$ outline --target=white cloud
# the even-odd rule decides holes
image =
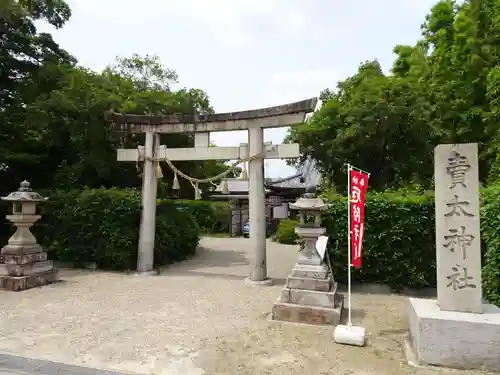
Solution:
[[[279,105],[319,96],[321,90],[329,87],[333,87],[339,78],[338,74],[332,70],[308,70],[304,71],[298,71],[278,72],[274,74],[270,74],[270,78],[265,86],[260,89],[255,102],[257,108]],[[229,146],[247,142],[247,131],[239,131],[237,132],[224,132],[212,134],[212,138],[218,146]],[[274,144],[278,144],[282,142],[287,132],[288,128],[265,129],[265,141],[270,141]]]
[[[343,77],[336,71],[332,69],[308,69],[310,70],[299,71],[301,70],[293,71],[277,72],[272,75],[266,86],[262,89],[260,97],[263,102],[270,103],[270,105],[276,105],[283,104],[313,97],[319,97],[321,90],[328,88],[335,88],[337,81]]]
[[[310,15],[303,3],[296,0],[213,0],[209,1],[203,0],[185,0],[172,2],[171,10],[176,14],[181,13],[188,16],[195,23],[203,25],[209,28],[209,33],[219,41],[230,46],[247,46],[260,41],[264,38],[272,37],[266,34],[266,31],[274,33],[273,38],[279,34],[288,34],[288,37],[294,38],[294,34],[299,34],[306,31],[307,27],[313,27]]]
[[[372,0],[333,1],[315,0],[157,0],[67,0],[73,11],[72,19],[63,29],[56,31],[46,25],[41,26],[43,31],[53,32],[55,40],[77,57],[82,65],[99,71],[112,61],[117,55],[129,56],[134,53],[158,55],[166,67],[175,69],[179,74],[181,86],[201,88],[207,92],[217,112],[234,111],[284,104],[319,95],[322,89],[335,87],[338,80],[354,73],[361,61],[378,58],[387,70],[392,64],[392,47],[397,44],[412,44],[419,36],[419,27],[430,8],[438,0],[386,0],[382,5]],[[231,146],[248,141],[246,132],[212,134],[212,139],[220,146]],[[290,170],[281,161],[269,161],[269,175],[286,176]],[[265,140],[280,144],[287,129],[270,129],[265,131]]]
[[[263,107],[283,104],[313,97],[318,97],[321,90],[328,87],[334,87],[336,82],[341,77],[333,70],[307,70],[303,71],[298,71],[278,72],[272,75],[266,86],[262,87],[258,97],[259,107]],[[241,131],[237,132],[229,132],[213,133],[210,138],[219,146],[234,146],[239,144],[248,142],[248,135],[246,131]],[[279,176],[284,177],[295,173],[294,169],[286,165],[286,162],[281,160],[271,160],[265,162],[267,175],[275,177]],[[274,144],[281,144],[289,128],[275,128],[273,129],[266,129],[264,133],[264,141],[270,141]]]

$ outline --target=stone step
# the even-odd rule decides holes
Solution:
[[[320,291],[309,290],[301,289],[297,289],[283,288],[281,295],[281,302],[287,303],[298,304],[308,306],[317,306],[319,307],[334,308],[337,301],[336,298],[336,294],[337,284],[335,283],[331,291],[326,292]]]
[[[330,275],[327,276],[329,277],[321,279],[304,277],[298,277],[290,276],[287,278],[286,287],[292,289],[296,289],[311,290],[327,292],[331,291],[332,286],[334,282],[333,281],[333,277]]]
[[[338,294],[336,295],[337,301],[334,308],[329,308],[314,306],[307,306],[294,304],[283,302],[279,298],[273,307],[272,319],[278,321],[285,321],[289,322],[310,324],[317,325],[331,325],[335,326],[339,324],[343,307],[343,296]]]
[[[0,264],[0,276],[14,276],[16,277],[27,276],[47,272],[53,269],[53,262],[49,260],[44,261],[21,264]]]
[[[42,273],[38,273],[30,275],[17,277],[13,276],[4,276],[0,277],[0,286],[5,289],[12,291],[19,291],[24,290],[35,287],[49,284],[57,281],[57,274],[58,274],[56,269],[52,269]]]
[[[38,253],[19,255],[15,254],[15,255],[4,254],[0,255],[0,263],[11,264],[25,264],[35,262],[42,262],[47,260],[47,252],[38,252]]]
[[[296,264],[292,271],[290,276],[295,277],[304,278],[323,279],[327,279],[331,274],[331,273],[327,266],[323,264],[319,265]]]
[[[20,245],[16,245],[8,244],[3,247],[1,251],[2,255],[23,255],[39,253],[43,252],[43,248],[38,244]]]

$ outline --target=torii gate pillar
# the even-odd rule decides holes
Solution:
[[[155,240],[156,218],[157,179],[156,173],[155,160],[157,156],[157,151],[160,145],[159,135],[149,131],[145,133],[145,156],[143,174],[144,172],[141,195],[142,208],[141,213],[141,220],[139,234],[137,266],[137,275],[156,275],[157,271],[154,268],[154,248]]]
[[[267,278],[266,244],[265,190],[264,181],[264,158],[291,158],[300,156],[298,144],[286,144],[265,146],[263,140],[263,128],[283,127],[297,125],[305,122],[306,114],[314,111],[317,103],[317,97],[305,100],[285,105],[238,112],[194,115],[151,116],[111,113],[106,113],[106,119],[119,126],[119,130],[135,133],[146,133],[144,152],[146,157],[144,170],[142,200],[143,207],[140,234],[137,270],[139,274],[154,274],[153,265],[155,231],[156,191],[157,187],[155,161],[167,158],[171,161],[204,160],[241,160],[249,156],[262,154],[262,157],[249,161],[249,203],[251,256],[249,277],[245,280],[255,285],[269,285],[273,281]],[[232,131],[247,130],[249,134],[249,147],[209,147],[209,132]],[[178,133],[195,133],[195,148],[167,148],[159,145],[159,134],[175,134]],[[139,153],[138,149],[118,149],[117,154],[117,161],[138,161]]]
[[[264,158],[259,158],[249,162],[249,200],[250,240],[253,251],[251,255],[250,264],[249,277],[248,281],[260,283],[271,283],[267,276],[266,243],[266,227],[264,173]],[[263,128],[259,127],[249,128],[249,155],[256,155],[262,153],[264,144],[263,135]]]

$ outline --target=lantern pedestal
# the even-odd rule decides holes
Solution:
[[[304,240],[304,247],[300,253],[298,261],[287,280],[286,284],[273,308],[273,319],[276,320],[319,325],[337,325],[340,321],[343,305],[343,296],[337,293],[337,284],[328,268],[319,257],[315,248],[316,239],[325,232],[325,228],[302,228],[298,227],[297,232]]]
[[[343,296],[336,293],[336,283],[333,283],[328,292],[314,289],[304,289],[307,287],[315,288],[315,283],[319,280],[311,278],[310,279],[302,278],[299,283],[301,284],[301,288],[292,288],[293,282],[288,281],[280,296],[273,306],[273,320],[318,325],[331,325],[335,326],[339,324],[343,307]],[[320,283],[324,281],[319,279]]]
[[[57,281],[57,271],[53,266],[52,261],[45,261],[43,262],[37,262],[33,264],[23,264],[1,265],[2,269],[0,272],[8,274],[1,277],[1,288],[12,291],[20,291],[49,284]],[[22,274],[22,276],[12,276],[16,274]]]
[[[298,209],[301,215],[301,225],[295,229],[303,244],[296,264],[287,280],[286,284],[273,308],[273,320],[320,325],[335,325],[339,324],[343,306],[343,296],[337,293],[337,285],[330,270],[320,257],[316,249],[317,238],[325,233],[325,228],[320,227],[320,215],[325,206],[321,200],[313,196],[306,194],[295,203],[291,208]],[[305,218],[308,213],[314,217],[314,223],[307,223]]]
[[[23,182],[19,190],[1,199],[13,202],[13,214],[5,216],[16,227],[16,231],[9,240],[7,245],[1,249],[0,260],[0,286],[5,289],[13,291],[19,291],[48,284],[57,280],[57,270],[54,269],[52,261],[47,260],[47,254],[37,242],[30,229],[33,225],[41,216],[35,214],[37,203],[46,200],[38,194],[29,189],[29,183]]]

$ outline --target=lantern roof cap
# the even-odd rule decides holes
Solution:
[[[30,188],[30,183],[25,180],[20,183],[20,186],[18,190],[11,193],[5,197],[0,198],[5,201],[18,202],[43,202],[49,199],[43,197],[38,193],[34,191]]]
[[[318,212],[326,210],[329,206],[320,198],[315,196],[311,193],[307,193],[300,197],[294,204],[290,204],[290,208],[295,210],[311,212],[318,211]]]

